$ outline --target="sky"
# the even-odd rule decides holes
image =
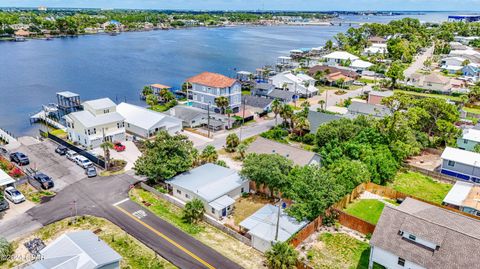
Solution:
[[[36,7],[40,6],[55,7],[103,8],[155,9],[175,9],[198,10],[299,10],[322,11],[334,10],[338,11],[342,10],[394,10],[399,11],[404,10],[427,11],[463,11],[467,12],[480,11],[480,0],[339,0],[335,1],[329,0],[0,0],[0,7]]]

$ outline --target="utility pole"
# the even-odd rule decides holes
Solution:
[[[242,100],[243,98],[243,103],[242,120],[242,124],[240,128],[240,131],[239,140],[242,141],[242,132],[243,126],[245,122],[245,112],[246,100],[243,96],[242,94],[241,99]]]
[[[279,199],[278,210],[277,214],[276,229],[275,238],[275,242],[278,241],[279,225],[281,209],[282,201],[283,200]]]
[[[207,116],[207,124],[208,138],[210,138],[210,102],[208,103]]]

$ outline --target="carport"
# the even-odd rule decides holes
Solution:
[[[6,187],[15,183],[15,180],[7,174],[7,173],[0,169],[0,187]]]

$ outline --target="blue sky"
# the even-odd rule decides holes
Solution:
[[[257,9],[278,10],[429,10],[452,11],[476,11],[480,10],[480,0],[339,0],[335,1],[329,0],[0,0],[0,6],[8,6],[35,7],[39,6],[58,7],[84,7],[107,8],[133,8],[156,9],[184,9],[207,10],[253,10]]]

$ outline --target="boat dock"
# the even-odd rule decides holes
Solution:
[[[60,129],[64,131],[68,130],[67,129],[65,126],[51,119],[46,116],[46,112],[42,110],[42,111],[39,112],[30,117],[30,122],[31,124],[35,123],[42,122],[51,126],[55,128]]]

